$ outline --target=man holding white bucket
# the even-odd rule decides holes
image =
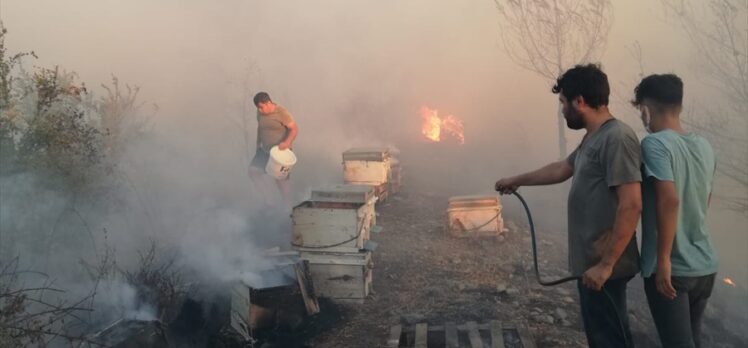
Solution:
[[[250,164],[249,174],[256,186],[264,195],[267,203],[271,193],[267,191],[267,186],[262,183],[271,154],[271,150],[277,146],[276,152],[283,152],[287,151],[293,156],[290,150],[298,133],[298,127],[290,112],[282,106],[274,103],[267,92],[259,92],[254,96],[253,101],[258,110],[257,115],[258,128],[257,133],[256,153]],[[285,203],[290,206],[291,202],[289,178],[286,170],[284,175],[273,175]]]

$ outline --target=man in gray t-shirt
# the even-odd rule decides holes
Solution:
[[[609,118],[596,131],[587,134],[577,149],[566,160],[573,168],[572,183],[568,198],[568,227],[569,263],[572,274],[580,275],[601,261],[601,254],[612,234],[618,210],[618,200],[616,187],[624,184],[641,182],[640,146],[634,131],[626,124],[614,118]],[[613,269],[611,279],[615,279],[634,276],[639,270],[637,243],[634,236],[628,243]]]
[[[633,347],[626,308],[626,284],[638,271],[638,254],[635,238],[635,231],[641,210],[640,171],[640,152],[638,140],[632,129],[612,116],[608,109],[609,87],[606,74],[595,65],[580,65],[569,70],[559,77],[552,91],[558,94],[567,127],[574,130],[585,129],[586,133],[582,143],[569,157],[534,171],[498,180],[496,190],[506,194],[513,192],[520,186],[547,185],[563,182],[573,177],[568,199],[569,268],[573,275],[579,277],[578,286],[582,316],[589,347]]]

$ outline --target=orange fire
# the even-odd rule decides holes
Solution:
[[[727,278],[727,277],[723,279],[724,283],[733,287],[736,287],[736,285],[731,278]]]
[[[425,106],[422,106],[420,112],[421,116],[423,119],[422,129],[422,133],[429,139],[436,142],[440,142],[441,124],[441,120],[438,115],[438,110],[432,110]]]
[[[420,112],[422,119],[423,117],[422,130],[422,134],[432,141],[437,142],[441,141],[442,130],[459,140],[460,144],[464,144],[464,127],[463,122],[452,115],[449,115],[443,118],[440,118],[437,110],[422,106]]]

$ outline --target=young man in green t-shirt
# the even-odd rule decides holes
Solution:
[[[705,222],[711,195],[715,164],[714,152],[706,139],[683,128],[679,116],[682,109],[683,84],[680,78],[672,74],[647,76],[635,89],[635,98],[631,103],[640,109],[644,126],[650,134],[642,140],[643,180],[643,196],[641,268],[650,309],[662,343],[664,347],[700,347],[700,332],[701,320],[707,301],[711,294],[718,266],[716,257]]]

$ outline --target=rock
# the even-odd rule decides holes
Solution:
[[[559,294],[565,296],[571,295],[570,294],[570,293],[567,289],[559,287],[554,290]]]
[[[496,291],[499,293],[503,293],[507,291],[507,285],[504,283],[498,283],[496,286]]]
[[[542,321],[549,324],[554,324],[555,320],[552,315],[546,315],[542,316],[543,320]]]
[[[507,294],[513,296],[517,295],[521,292],[518,289],[514,288],[508,288],[506,291]]]
[[[502,234],[496,237],[496,241],[501,243],[502,242],[506,241],[504,240],[506,239],[504,234]]]
[[[451,260],[453,264],[459,264],[463,261],[460,258],[456,257]]]
[[[561,323],[561,325],[565,327],[569,327],[572,326],[572,323],[569,321],[565,319],[562,319],[560,323]]]
[[[427,287],[425,290],[426,293],[431,296],[436,297],[437,297],[443,293],[443,289],[439,287]]]
[[[556,308],[555,313],[556,317],[562,320],[569,318],[567,313],[564,309],[560,308]]]
[[[573,298],[569,296],[566,296],[562,298],[563,301],[567,303],[574,303],[574,299]]]

